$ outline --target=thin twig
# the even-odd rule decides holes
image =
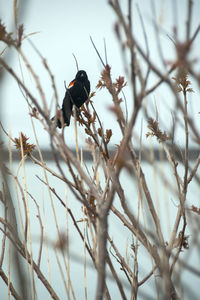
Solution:
[[[92,38],[90,35],[90,39],[93,46],[102,64],[104,68],[106,67],[105,63],[104,63],[102,58],[94,43]]]

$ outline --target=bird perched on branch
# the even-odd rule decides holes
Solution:
[[[76,108],[80,108],[88,98],[90,93],[90,81],[88,80],[87,73],[83,70],[81,70],[77,72],[77,73],[74,80],[71,81],[66,90],[65,96],[63,100],[62,109],[58,112],[57,116],[53,117],[52,120],[58,119],[56,120],[57,124],[57,127],[62,128],[62,125],[70,126],[70,117],[71,119],[73,104]]]

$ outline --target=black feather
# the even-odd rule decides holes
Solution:
[[[71,118],[73,105],[74,105],[78,108],[80,108],[88,98],[90,93],[90,83],[88,79],[87,74],[84,70],[79,70],[81,71],[78,71],[75,78],[69,85],[69,86],[66,91],[62,106],[62,116],[63,120],[57,119],[57,125],[60,129],[62,126],[62,121],[65,125],[69,126],[70,124],[70,120]],[[54,118],[51,119],[55,119],[55,116]]]

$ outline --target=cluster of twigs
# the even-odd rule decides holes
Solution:
[[[31,120],[35,119],[40,122],[48,133],[53,156],[57,167],[57,171],[50,168],[43,159],[33,121],[32,123],[37,145],[30,144],[24,132],[18,137],[12,139],[4,128],[4,133],[8,135],[9,141],[20,151],[21,159],[19,168],[23,168],[28,158],[43,169],[44,179],[38,178],[48,189],[49,197],[55,220],[58,239],[53,246],[59,266],[58,248],[62,254],[66,275],[60,267],[68,299],[75,298],[65,251],[69,246],[68,233],[62,233],[58,225],[53,198],[57,200],[71,219],[85,249],[85,260],[88,256],[97,274],[96,299],[111,299],[107,277],[107,273],[118,286],[119,299],[137,299],[144,284],[154,277],[155,285],[154,297],[165,299],[180,299],[181,288],[176,284],[181,275],[177,273],[179,264],[197,276],[200,276],[199,271],[182,260],[180,255],[184,251],[190,251],[189,237],[186,233],[188,219],[195,215],[196,226],[199,226],[199,208],[194,205],[189,206],[187,195],[189,184],[194,181],[200,182],[198,171],[200,160],[200,154],[192,167],[189,161],[189,142],[191,137],[200,146],[200,134],[192,118],[188,113],[188,93],[193,92],[188,76],[192,76],[200,84],[200,74],[195,74],[192,61],[188,58],[191,47],[200,28],[191,36],[190,32],[191,22],[191,14],[188,18],[185,42],[179,43],[177,35],[175,41],[177,56],[170,69],[161,72],[151,60],[149,53],[148,41],[140,11],[139,12],[146,42],[146,52],[140,45],[132,27],[132,1],[128,1],[128,19],[123,11],[118,0],[109,0],[117,18],[115,30],[124,57],[128,51],[130,58],[130,68],[127,75],[130,76],[133,104],[133,110],[129,112],[130,117],[128,121],[123,109],[123,90],[126,85],[124,77],[120,76],[114,81],[111,75],[112,67],[105,63],[96,89],[107,89],[113,103],[110,110],[115,116],[122,138],[113,155],[109,151],[112,139],[112,129],[105,129],[95,109],[95,92],[91,95],[80,111],[74,113],[76,121],[75,126],[82,126],[85,130],[87,146],[90,150],[93,159],[91,172],[85,164],[76,143],[77,157],[73,155],[64,137],[64,128],[59,132],[51,122],[50,111],[43,87],[31,63],[27,59],[22,49],[24,36],[23,25],[18,26],[17,37],[7,31],[2,22],[0,24],[0,40],[7,46],[15,49],[33,78],[40,98],[34,96],[20,77],[1,55],[0,64],[3,70],[8,72],[16,81],[29,104]],[[0,217],[2,240],[0,263],[0,276],[15,299],[28,299],[29,284],[20,263],[20,256],[30,265],[30,287],[34,299],[37,294],[34,274],[36,274],[53,299],[59,299],[54,287],[44,275],[40,264],[44,242],[44,224],[41,216],[39,202],[28,190],[26,183],[22,184],[13,170],[7,169],[1,159],[1,168],[3,184],[0,196],[1,204],[4,209],[4,216]],[[177,204],[174,222],[167,242],[163,227],[152,191],[152,182],[148,182],[142,163],[141,148],[138,156],[133,141],[135,125],[139,112],[145,110],[144,99],[164,83],[172,93],[177,109],[181,114],[185,133],[184,156],[182,161],[184,172],[180,172],[175,153],[176,148],[173,133],[168,134],[161,127],[158,120],[148,115],[146,137],[156,137],[165,154],[169,165],[173,173],[175,184],[172,191]],[[127,227],[127,232],[133,236],[133,242],[129,250],[134,261],[131,266],[120,247],[110,235],[108,228],[110,214],[115,215],[122,227]],[[81,202],[83,217],[80,224],[76,219],[73,212],[59,195],[58,191],[49,184],[48,174],[51,174],[66,185],[76,200]],[[38,211],[38,218],[41,230],[39,255],[37,261],[32,250],[30,223],[31,216],[28,205],[28,198],[33,199]],[[14,249],[13,254],[19,280],[18,289],[10,280],[10,275],[4,270],[5,248],[8,240]],[[9,181],[12,176],[24,206],[24,217],[21,217],[21,226],[16,216],[15,199],[10,195]],[[151,260],[152,266],[148,274],[140,278],[140,246],[145,248]],[[128,170],[127,174],[137,185],[138,195],[126,195],[127,187],[120,178],[124,170]],[[54,94],[56,111],[58,99],[54,77],[44,57],[37,51],[50,78]],[[158,76],[158,82],[149,88],[149,76],[152,72]],[[145,75],[141,68],[138,55],[142,58],[148,68]],[[150,218],[142,221],[144,206]],[[162,174],[162,179],[166,186],[171,186],[166,176]],[[33,149],[38,149],[40,159],[35,158]],[[169,76],[175,70],[174,80]],[[87,286],[84,293],[87,300]],[[114,199],[120,204],[115,206]],[[12,151],[10,146],[10,156],[12,159]],[[65,171],[67,165],[69,176]],[[134,205],[130,205],[129,197]],[[60,162],[59,155],[64,163]],[[191,1],[188,1],[190,9]]]

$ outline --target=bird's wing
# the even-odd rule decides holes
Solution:
[[[69,90],[67,90],[65,94],[65,96],[63,100],[62,108],[63,114],[63,119],[64,125],[65,123],[68,127],[70,123],[70,119],[72,114],[72,107],[73,105],[70,99],[71,99],[71,97],[69,93]]]
[[[87,99],[88,99],[89,93],[88,94],[88,89],[85,85],[85,84],[75,80],[72,85],[72,83],[70,83],[68,90],[71,96],[71,99],[72,103],[76,105],[76,107],[80,108]]]

